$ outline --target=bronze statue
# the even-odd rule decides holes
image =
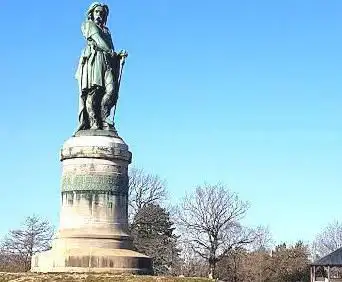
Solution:
[[[111,110],[114,106],[114,114],[117,102],[122,70],[128,52],[122,51],[116,54],[109,29],[106,26],[109,9],[107,5],[96,2],[91,4],[87,12],[87,19],[82,25],[82,34],[86,39],[87,45],[83,51],[80,60],[76,76],[79,83],[80,96],[79,103],[79,126],[77,131],[82,130],[93,129],[114,130],[114,116],[113,117],[113,124],[108,120]]]

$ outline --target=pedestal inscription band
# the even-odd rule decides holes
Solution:
[[[92,175],[83,175],[65,174],[62,178],[62,182],[61,186],[62,192],[67,191],[85,191],[89,190],[96,191],[111,191],[115,194],[128,194],[128,175],[98,175],[100,174]]]

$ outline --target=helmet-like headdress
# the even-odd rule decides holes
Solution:
[[[97,2],[93,2],[89,7],[87,11],[87,17],[89,20],[93,20],[93,12],[95,9],[95,8],[100,6],[104,8],[105,12],[104,18],[103,19],[103,23],[106,24],[108,15],[109,13],[109,9],[107,5]]]

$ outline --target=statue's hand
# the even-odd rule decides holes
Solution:
[[[113,50],[111,50],[110,54],[112,57],[116,57],[117,55],[117,53]]]
[[[128,56],[128,52],[125,50],[121,50],[118,55],[118,56],[122,58],[126,58]]]

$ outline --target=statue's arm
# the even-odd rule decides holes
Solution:
[[[96,47],[106,52],[112,52],[113,49],[112,46],[109,46],[106,41],[102,38],[99,30],[95,23],[94,23],[91,21],[87,21],[83,23],[82,28],[82,32],[84,36],[88,41],[93,42]]]
[[[102,50],[103,51],[107,52],[111,52],[112,50],[111,46],[108,46],[108,44],[102,38],[99,33],[95,33],[89,38],[94,42],[95,42],[96,47]]]

